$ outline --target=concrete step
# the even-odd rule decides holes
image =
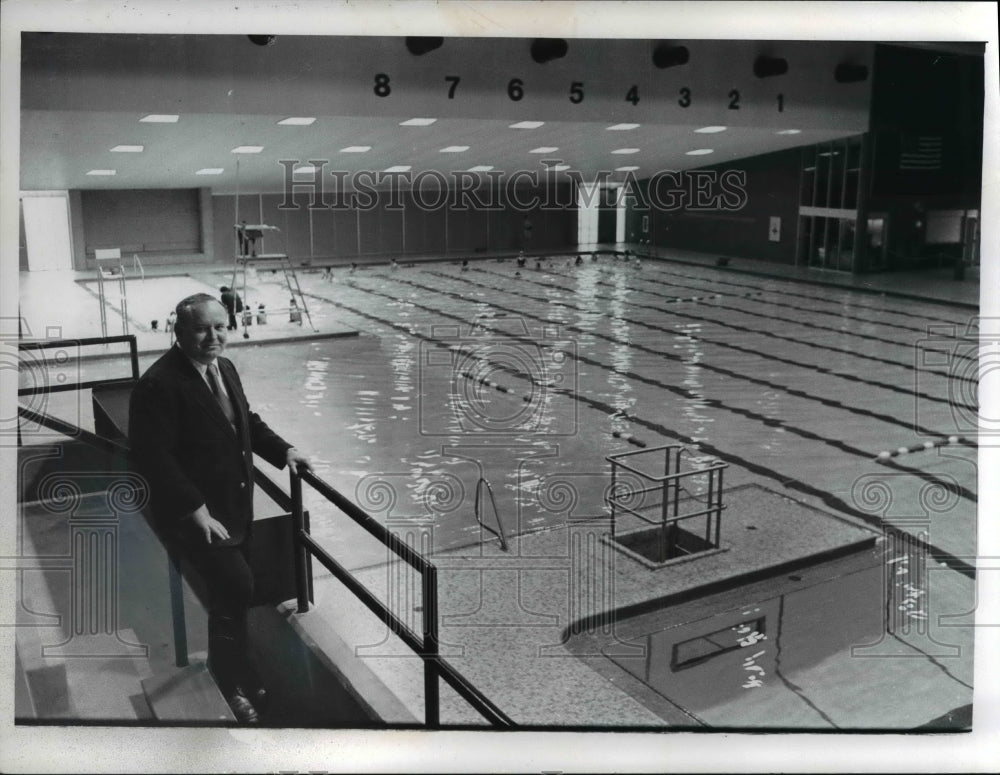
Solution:
[[[142,681],[142,689],[153,718],[163,722],[201,722],[214,725],[232,723],[236,721],[225,699],[222,695],[203,660],[195,660],[189,665],[171,672],[149,677]]]
[[[116,722],[152,719],[152,714],[143,696],[141,680],[149,674],[148,661],[143,657],[115,655],[99,656],[50,656],[45,653],[52,648],[43,644],[36,628],[19,629],[17,641],[18,666],[27,696],[20,706],[26,718],[68,721],[97,721]],[[135,636],[130,630],[120,630],[119,635],[124,641],[134,642]]]

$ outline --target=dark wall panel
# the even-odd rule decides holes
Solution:
[[[87,253],[91,255],[96,248],[120,248],[123,254],[188,253],[201,251],[201,218],[198,189],[85,190],[81,192],[81,206]]]
[[[285,202],[284,195],[262,195],[262,203],[265,223],[280,228],[279,232],[264,232],[264,245],[267,253],[283,253],[296,261],[308,261],[311,257],[310,212],[304,205],[296,208],[288,207],[278,209],[281,204],[294,204],[294,202]]]
[[[794,149],[741,160],[702,169],[720,176],[726,171],[745,174],[745,185],[736,186],[728,182],[725,187],[731,192],[742,191],[742,196],[723,192],[723,184],[708,185],[694,176],[700,171],[679,172],[674,178],[661,180],[658,195],[652,195],[644,185],[643,198],[650,203],[649,211],[636,210],[627,214],[626,233],[641,234],[641,216],[650,215],[650,237],[652,245],[790,263],[794,263],[796,228],[798,217],[800,150]],[[775,242],[768,239],[771,216],[781,218],[780,240]],[[712,200],[716,195],[728,197],[736,206]],[[695,207],[698,187],[703,187],[700,207]]]
[[[524,232],[523,225],[527,213],[513,209],[493,210],[489,214],[490,249],[500,251],[518,251],[525,248],[523,236]],[[534,232],[534,221],[532,221],[532,232]]]
[[[473,253],[487,249],[488,241],[488,215],[486,211],[479,209],[473,209],[457,210],[449,208],[447,215],[447,242],[448,252]]]
[[[535,206],[527,211],[506,201],[501,191],[483,191],[465,199],[463,208],[449,207],[455,198],[442,198],[440,207],[435,199],[424,194],[419,202],[409,191],[400,195],[403,209],[396,209],[386,195],[373,201],[373,206],[356,210],[308,208],[308,194],[300,192],[289,202],[281,194],[241,194],[238,215],[234,195],[220,195],[211,197],[213,246],[216,260],[229,261],[235,254],[234,224],[239,220],[278,226],[280,232],[265,232],[257,252],[286,253],[295,260],[311,261],[350,260],[360,255],[375,257],[399,255],[428,256],[489,251],[507,251],[560,249],[575,245],[577,224],[575,208],[565,208],[565,203],[572,200],[572,191],[566,186],[557,196],[552,191],[523,189],[517,199]],[[526,243],[524,237],[526,216],[532,226]],[[497,209],[497,205],[509,205],[505,210]]]
[[[406,209],[405,224],[405,252],[409,255],[442,254],[446,252],[446,212],[444,208],[430,209],[419,206],[408,193],[405,202]]]
[[[403,250],[403,210],[389,209],[389,202],[380,199],[373,208],[361,210],[358,215],[361,255],[378,255],[401,254]]]
[[[352,210],[313,210],[312,217],[313,259],[349,258],[358,255],[358,240],[357,213]]]
[[[555,209],[544,212],[543,232],[541,238],[546,249],[560,249],[571,248],[576,245],[578,232],[577,221],[577,213],[575,209]]]
[[[235,196],[212,196],[213,242],[214,261],[219,262],[226,262],[232,260],[235,256],[236,245],[234,225],[236,221]]]

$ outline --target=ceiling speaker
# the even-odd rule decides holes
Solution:
[[[405,42],[407,50],[414,56],[421,56],[443,46],[443,37],[429,37],[407,36]]]
[[[553,39],[544,38],[534,40],[531,45],[531,57],[536,63],[543,64],[549,61],[564,57],[568,51],[568,44],[566,40],[557,38]]]
[[[655,48],[653,54],[653,63],[657,68],[662,69],[686,64],[689,60],[689,52],[686,46],[664,43],[660,43]]]
[[[759,78],[763,78],[781,75],[785,74],[788,70],[788,64],[786,59],[761,55],[756,58],[754,62],[753,69],[754,75]]]

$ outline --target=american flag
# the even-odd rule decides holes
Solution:
[[[911,170],[930,171],[942,169],[944,142],[941,136],[926,136],[902,135],[900,145],[899,170]]]

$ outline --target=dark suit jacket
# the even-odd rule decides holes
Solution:
[[[256,413],[251,412],[235,367],[227,358],[216,360],[237,416],[236,429],[228,422],[213,393],[186,355],[176,345],[149,367],[132,392],[129,416],[129,431],[132,466],[147,482],[150,489],[150,507],[157,524],[177,537],[200,540],[188,515],[204,503],[212,516],[226,526],[231,538],[212,544],[229,545],[240,543],[250,532],[253,500],[252,453],[256,453],[280,469],[285,466],[287,450],[292,446],[271,430]]]

